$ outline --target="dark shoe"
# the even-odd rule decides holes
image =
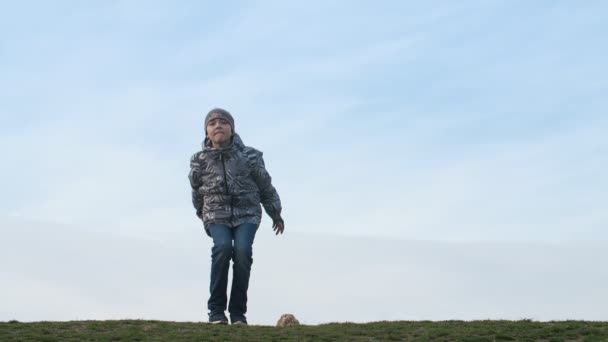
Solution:
[[[226,316],[222,313],[218,313],[220,314],[215,314],[210,316],[209,321],[209,323],[214,324],[228,324],[228,320]]]
[[[232,326],[233,325],[248,325],[246,318],[243,316],[239,316],[241,317],[231,317]]]

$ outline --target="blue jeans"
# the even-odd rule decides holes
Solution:
[[[233,275],[230,302],[228,308],[231,317],[244,317],[247,310],[247,293],[252,262],[252,245],[259,225],[248,223],[233,227],[221,224],[209,224],[209,231],[214,243],[211,255],[212,260],[210,284],[210,297],[208,301],[209,317],[223,313],[226,309],[228,273],[231,259],[233,260]]]

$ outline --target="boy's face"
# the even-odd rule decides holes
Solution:
[[[216,146],[222,145],[230,141],[232,134],[232,130],[229,122],[223,119],[218,117],[219,118],[214,118],[209,121],[206,128],[206,132],[208,137],[212,142]]]

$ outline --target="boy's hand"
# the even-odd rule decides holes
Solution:
[[[284,228],[284,222],[281,220],[276,220],[273,224],[273,230],[275,231],[275,235],[282,234],[283,234]]]

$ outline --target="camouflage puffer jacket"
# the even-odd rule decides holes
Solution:
[[[260,224],[262,212],[260,202],[267,213],[274,221],[281,221],[281,204],[279,196],[271,182],[271,178],[265,168],[261,152],[253,148],[245,146],[238,134],[234,134],[231,145],[221,149],[212,148],[207,137],[203,143],[203,149],[192,156],[190,163],[191,168],[189,178],[192,189],[192,200],[197,216],[203,220],[207,235],[209,235],[208,226],[212,223],[222,223],[233,227],[245,223]]]

